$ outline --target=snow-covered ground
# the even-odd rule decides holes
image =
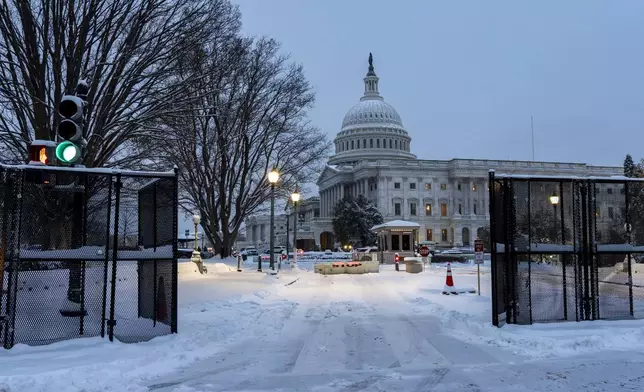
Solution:
[[[256,272],[256,264],[251,260],[246,262],[242,273],[237,273],[235,260],[225,260],[226,265],[208,262],[208,276],[199,275],[191,263],[181,263],[179,302],[179,334],[160,337],[140,344],[124,344],[95,338],[79,339],[37,347],[19,345],[8,351],[0,351],[0,391],[192,391],[517,391],[587,391],[644,390],[644,321],[594,322],[491,327],[489,267],[481,267],[482,295],[470,294],[451,296],[441,295],[445,279],[445,266],[433,266],[419,274],[395,273],[393,266],[383,266],[380,274],[323,276],[311,273],[313,262],[300,262],[296,270],[284,269],[276,276]],[[476,266],[451,265],[456,287],[476,287]]]

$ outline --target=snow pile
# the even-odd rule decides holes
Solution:
[[[265,331],[280,329],[287,314],[293,311],[295,304],[276,295],[277,284],[268,284],[260,279],[259,274],[230,272],[228,278],[221,276],[206,276],[199,280],[180,278],[179,334],[158,337],[148,342],[135,344],[111,343],[107,339],[95,338],[76,339],[39,347],[17,345],[10,350],[0,350],[0,392],[33,391],[125,391],[136,392],[149,390],[142,386],[146,381],[209,358],[222,352],[224,345],[245,339],[249,335],[262,335]],[[252,293],[239,295],[235,292]]]
[[[425,272],[423,281],[410,283],[401,290],[415,313],[430,314],[438,317],[445,332],[461,340],[503,348],[530,358],[546,358],[565,357],[607,350],[644,350],[644,320],[628,321],[597,321],[536,324],[526,326],[506,325],[501,328],[494,327],[491,323],[490,277],[488,268],[482,270],[481,295],[453,296],[445,296],[440,293],[445,277],[445,269],[440,267],[431,267]],[[456,268],[454,275],[455,285],[476,285],[475,266],[473,275],[471,267]]]

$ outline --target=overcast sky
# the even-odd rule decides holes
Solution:
[[[340,128],[344,114],[361,97],[369,52],[373,52],[376,72],[380,78],[380,90],[385,99],[397,109],[412,139],[411,150],[421,159],[477,158],[532,160],[530,116],[534,116],[536,160],[592,163],[598,165],[621,165],[625,154],[630,152],[636,160],[644,156],[644,56],[644,0],[598,1],[540,1],[316,0],[232,0],[241,6],[245,34],[270,36],[281,42],[285,53],[290,53],[293,60],[303,64],[317,94],[317,103],[309,118],[333,139]]]

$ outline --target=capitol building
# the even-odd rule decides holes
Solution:
[[[335,152],[329,159],[317,182],[320,197],[310,198],[301,203],[298,216],[298,246],[307,249],[332,249],[335,244],[332,226],[332,209],[342,197],[363,195],[376,206],[383,216],[385,222],[397,220],[411,221],[419,224],[416,241],[431,241],[440,246],[471,246],[479,228],[489,225],[488,198],[488,173],[491,168],[499,173],[537,175],[609,176],[622,174],[622,167],[593,166],[579,163],[467,159],[456,158],[449,160],[421,160],[411,153],[411,139],[398,112],[380,94],[379,80],[370,54],[367,75],[363,78],[364,90],[361,98],[344,116],[340,130],[334,140]],[[268,217],[251,217],[246,222],[247,242],[261,247],[268,241]],[[289,227],[293,227],[295,217],[291,215]],[[284,226],[280,219],[276,219],[276,226]]]

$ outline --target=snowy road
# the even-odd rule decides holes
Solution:
[[[446,296],[441,294],[445,279],[445,266],[436,265],[419,274],[396,273],[391,266],[383,266],[379,274],[323,276],[302,270],[284,271],[276,277],[256,272],[249,263],[241,274],[225,265],[210,263],[206,277],[190,269],[181,269],[179,297],[179,333],[138,344],[124,344],[97,338],[79,339],[36,347],[18,346],[0,353],[0,392],[111,392],[310,391],[411,391],[615,391],[644,391],[644,320],[576,322],[495,328],[490,324],[490,282],[489,267],[482,268],[481,295]],[[476,287],[476,268],[468,265],[453,265],[454,282],[459,287]],[[312,265],[300,265],[304,269],[312,270]]]
[[[608,391],[618,387],[625,391],[630,387],[640,390],[644,384],[644,376],[640,377],[644,355],[604,352],[601,356],[578,359],[531,361],[526,357],[498,348],[467,343],[446,333],[438,317],[415,310],[415,301],[395,285],[382,284],[382,275],[336,276],[321,280],[320,285],[308,286],[299,281],[285,289],[298,304],[283,315],[283,322],[278,330],[266,330],[264,335],[248,337],[227,348],[221,355],[204,359],[193,367],[158,379],[147,386],[154,391],[447,391],[515,391],[519,388],[529,391],[549,391],[555,388],[571,391]],[[269,308],[256,322],[274,318]]]

